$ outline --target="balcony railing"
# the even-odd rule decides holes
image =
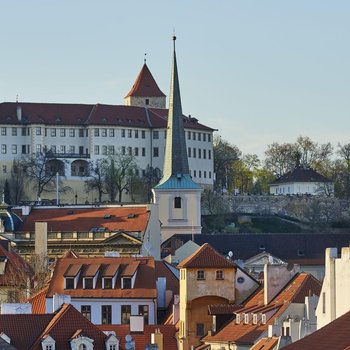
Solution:
[[[58,153],[48,152],[48,158],[80,158],[85,159],[90,158],[90,154],[84,153],[85,154],[77,153]]]

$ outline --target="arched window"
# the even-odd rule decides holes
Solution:
[[[182,202],[181,204],[182,200],[181,197],[175,197],[174,200],[174,208],[181,208],[182,206]]]
[[[79,345],[79,350],[87,350],[87,346],[83,343]]]

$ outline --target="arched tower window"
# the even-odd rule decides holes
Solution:
[[[181,208],[182,206],[182,201],[181,197],[175,197],[174,200],[174,208]]]

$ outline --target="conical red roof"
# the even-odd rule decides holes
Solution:
[[[130,96],[143,97],[165,97],[165,94],[161,91],[152,75],[145,62],[133,86],[130,91],[125,98]]]

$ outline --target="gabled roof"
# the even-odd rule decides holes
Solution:
[[[350,324],[350,311],[320,329],[300,340],[283,348],[283,349],[288,350],[315,350],[313,349],[322,350],[326,350],[330,349],[335,350],[341,350],[350,349],[350,338],[349,334]]]
[[[19,229],[20,231],[31,232],[35,231],[35,221],[47,222],[47,226],[48,232],[88,232],[95,227],[101,227],[109,231],[139,232],[144,233],[149,221],[150,213],[146,205],[142,206],[123,206],[91,207],[69,208],[64,207],[60,208],[54,207],[36,207],[31,210],[28,216],[23,216],[23,225]],[[133,214],[132,218],[128,215]]]
[[[31,296],[28,300],[28,301],[32,306],[32,313],[35,314],[46,314],[46,295],[48,291],[48,286],[47,286],[41,290],[37,293]]]
[[[332,181],[328,179],[322,175],[311,168],[306,168],[302,166],[299,166],[283,175],[279,178],[272,182],[270,185],[276,185],[284,183],[303,182],[314,182],[318,183],[323,182],[330,182]]]
[[[165,97],[166,95],[160,90],[146,63],[144,63],[143,67],[138,75],[134,84],[129,92],[125,97],[133,96],[138,97]]]
[[[109,332],[114,331],[120,343],[119,342],[120,349],[125,349],[125,336],[130,334],[135,342],[135,349],[145,349],[146,345],[151,343],[151,334],[155,332],[158,328],[163,335],[163,350],[177,350],[176,327],[173,325],[144,325],[144,332],[136,333],[130,333],[130,325],[98,325],[97,327],[101,330],[105,332]]]
[[[163,261],[155,261],[155,270],[156,278],[161,277],[166,277],[166,287],[167,289],[172,291],[174,295],[178,295],[179,293],[179,280],[177,276],[170,270],[172,269],[176,269],[176,268],[172,266],[170,268],[168,263],[162,260]]]
[[[248,324],[243,322],[237,323],[235,319],[229,323],[217,333],[213,335],[204,337],[205,343],[212,342],[233,342],[241,344],[253,344],[267,329],[269,324],[273,324],[275,318],[283,314],[291,303],[299,303],[302,294],[304,298],[310,294],[319,295],[321,290],[321,283],[311,275],[304,273],[300,273],[293,277],[275,298],[267,305],[264,304],[264,290],[262,286],[251,296],[240,310],[236,310],[235,313],[258,313],[272,312],[273,314],[269,320],[264,325],[260,320],[257,324],[253,324],[252,318]]]
[[[232,262],[224,257],[219,253],[209,244],[205,243],[199,248],[191,255],[187,258],[182,261],[178,266],[178,268],[236,268],[236,265]]]
[[[13,251],[7,251],[0,243],[0,256],[2,260],[6,260],[6,262],[4,274],[0,274],[0,286],[18,286],[18,283],[25,283],[27,275],[31,273],[30,267],[24,259],[20,255]],[[21,282],[17,281],[21,278]]]
[[[279,338],[277,337],[273,337],[269,338],[263,338],[258,341],[254,346],[249,349],[251,350],[271,350],[276,349],[275,346],[277,345]]]
[[[130,257],[103,257],[99,258],[62,258],[58,259],[55,268],[46,297],[51,299],[55,293],[69,295],[73,298],[82,298],[80,297],[93,298],[156,298],[157,296],[155,273],[155,266],[154,259],[150,257],[142,257],[138,258]],[[96,285],[94,289],[84,289],[83,284],[84,272],[92,266],[100,266],[98,271]],[[106,270],[110,271],[111,266],[118,267],[118,273],[114,289],[102,289],[102,279]],[[66,272],[75,268],[80,270],[78,281],[76,289],[64,289],[64,280]],[[128,277],[132,273],[137,273],[135,281],[134,287],[130,289],[121,289],[121,278],[125,273]]]

